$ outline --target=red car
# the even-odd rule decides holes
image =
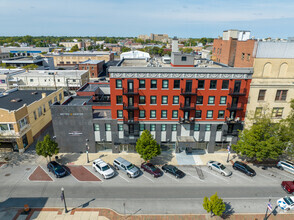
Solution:
[[[151,163],[147,163],[145,162],[141,164],[141,169],[142,169],[147,172],[154,176],[154,178],[159,177],[163,175],[163,173],[159,168],[155,166]]]
[[[294,194],[294,181],[282,181],[281,187],[282,185],[282,187],[286,192],[292,194],[290,193]]]

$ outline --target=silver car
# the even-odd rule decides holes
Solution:
[[[121,170],[125,172],[129,178],[133,178],[139,176],[140,174],[140,170],[138,168],[128,161],[120,157],[114,160],[113,165],[117,170]]]
[[[278,168],[282,170],[284,170],[290,173],[294,174],[294,163],[290,161],[279,161],[277,165]]]
[[[232,175],[232,172],[229,170],[222,164],[216,161],[208,161],[207,165],[209,169],[214,170],[220,173],[224,176],[228,176]]]

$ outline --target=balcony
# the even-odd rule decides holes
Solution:
[[[230,131],[226,130],[223,131],[223,136],[238,136],[239,135],[239,131],[237,130]]]
[[[239,103],[235,104],[228,103],[227,108],[227,110],[233,111],[236,110],[243,110],[244,108],[244,104],[243,103]]]
[[[186,105],[183,103],[181,103],[180,106],[180,110],[188,111],[191,110],[195,110],[196,106],[196,104],[194,103],[189,104],[191,105]]]
[[[137,110],[140,108],[138,106],[130,105],[127,103],[123,103],[123,109],[126,110]]]
[[[182,87],[181,91],[181,95],[186,96],[198,95],[197,94],[197,89],[188,89],[190,90],[184,89]]]
[[[241,117],[231,118],[227,117],[225,121],[227,124],[242,124],[242,122],[240,118]]]
[[[138,89],[123,89],[123,95],[131,96],[132,95],[139,95],[139,93]]]
[[[245,88],[243,89],[238,90],[232,89],[229,90],[229,95],[232,96],[245,96],[247,92],[247,89]]]
[[[125,117],[124,116],[123,121],[125,124],[138,124],[139,123],[138,118],[139,117],[136,117],[129,119]]]
[[[179,123],[184,124],[190,124],[195,122],[195,118],[193,117],[187,118],[189,119],[181,118],[180,116],[179,121]]]

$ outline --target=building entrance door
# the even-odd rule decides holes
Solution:
[[[128,150],[128,145],[126,144],[121,144],[119,148],[119,151],[122,152],[127,152]]]

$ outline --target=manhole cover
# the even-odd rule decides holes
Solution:
[[[31,169],[32,168],[26,168],[27,171]]]
[[[4,175],[6,176],[10,176],[12,174],[8,173],[6,174]]]

